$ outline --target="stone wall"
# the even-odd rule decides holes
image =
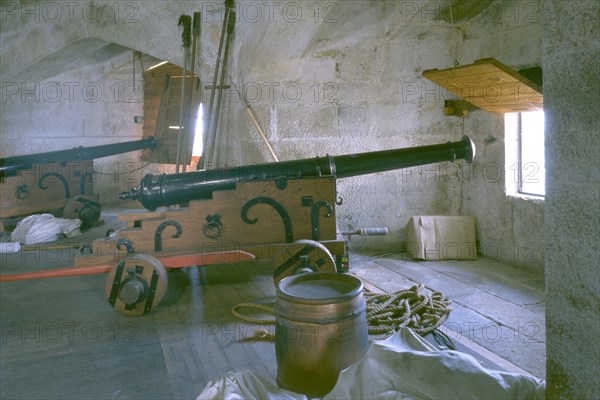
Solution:
[[[598,242],[600,235],[600,148],[598,111],[600,107],[600,42],[599,4],[595,1],[581,1],[565,2],[558,0],[544,1],[543,16],[543,64],[545,76],[544,97],[547,118],[546,139],[547,188],[545,222],[545,236],[546,290],[547,298],[546,317],[548,398],[600,398],[600,349],[598,338],[600,319],[600,249]]]
[[[269,154],[245,112],[244,105],[249,104],[281,160],[433,144],[460,139],[464,133],[473,137],[479,149],[473,165],[462,165],[462,176],[456,176],[457,166],[440,164],[340,180],[338,190],[345,203],[337,209],[340,229],[351,230],[362,227],[388,226],[390,233],[387,237],[351,239],[351,247],[402,250],[406,223],[410,216],[423,214],[476,215],[480,249],[491,262],[500,261],[542,268],[543,233],[533,228],[543,220],[543,205],[506,197],[503,181],[494,175],[504,164],[503,122],[500,116],[475,111],[466,119],[443,116],[443,101],[451,96],[435,84],[421,77],[422,70],[466,64],[483,57],[494,57],[515,68],[539,65],[541,55],[539,14],[534,13],[539,2],[497,1],[472,21],[453,23],[448,17],[437,19],[435,13],[447,3],[433,0],[428,2],[366,1],[260,3],[238,1],[236,26],[220,128],[213,167],[272,161]],[[181,65],[182,54],[178,15],[203,11],[200,58],[195,66],[205,84],[211,84],[223,13],[221,2],[82,2],[64,10],[59,18],[41,3],[24,6],[19,2],[3,2],[2,82],[28,85],[77,82],[81,88],[87,83],[98,82],[104,90],[103,102],[32,102],[27,95],[23,104],[19,93],[2,102],[2,156],[33,151],[26,143],[33,143],[35,148],[60,149],[65,143],[54,138],[68,138],[72,147],[138,139],[141,126],[133,124],[132,116],[140,114],[141,104],[115,101],[113,84],[131,82],[130,48]],[[132,172],[143,165],[134,156],[103,160],[108,170],[116,161],[121,166],[117,177],[105,175],[98,184],[103,201],[113,201],[116,193],[134,186],[142,172],[168,172],[165,166],[150,165]],[[491,135],[497,141],[488,145],[484,139]]]
[[[345,204],[338,209],[341,229],[387,225],[391,234],[384,239],[358,238],[351,240],[353,248],[401,248],[406,220],[413,214],[471,214],[477,216],[480,248],[492,252],[499,247],[503,255],[485,254],[486,258],[540,268],[544,259],[547,290],[548,391],[551,398],[600,398],[598,331],[599,190],[598,127],[599,89],[598,3],[592,0],[498,1],[492,2],[486,13],[469,22],[437,21],[431,12],[440,2],[293,2],[300,8],[270,8],[259,2],[260,18],[245,2],[236,29],[230,74],[250,103],[281,159],[422,145],[459,139],[464,133],[472,136],[479,148],[476,162],[462,171],[462,179],[452,179],[446,167],[417,168],[340,181],[339,190]],[[181,64],[180,32],[175,28],[178,15],[202,9],[207,19],[202,32],[202,60],[197,63],[205,83],[211,80],[221,19],[218,3],[178,1],[104,2],[105,17],[81,13],[92,1],[58,3],[2,1],[0,155],[5,156],[97,144],[136,139],[142,130],[131,118],[141,111],[141,104],[116,102],[110,84],[130,81],[129,52],[109,51],[109,43]],[[542,64],[547,125],[547,197],[544,205],[506,196],[502,180],[493,172],[503,167],[505,158],[502,117],[477,111],[464,120],[442,116],[443,101],[448,95],[420,76],[424,69],[449,67],[491,56],[516,69]],[[268,161],[269,156],[245,114],[236,91],[229,93],[217,160],[222,165]],[[108,174],[100,185],[102,201],[137,182],[138,176],[120,168],[116,184]],[[93,102],[93,92],[82,92],[84,84],[97,82],[108,97]],[[141,165],[137,160],[121,156],[106,161],[105,171],[116,165]],[[68,5],[59,16],[44,5]],[[56,82],[65,90],[61,101],[56,101]],[[35,85],[49,89],[38,102]],[[77,101],[68,100],[75,81]],[[522,256],[532,254],[534,263],[526,263]]]
[[[315,3],[299,1],[304,17],[303,25],[293,23],[282,16],[263,26],[247,25],[242,33],[248,39],[239,50],[238,65],[241,83],[248,88],[262,88],[263,97],[256,96],[252,106],[267,132],[280,158],[286,160],[329,154],[335,155],[440,143],[460,139],[462,135],[460,121],[443,116],[444,92],[438,87],[420,76],[424,69],[447,66],[452,63],[453,43],[448,41],[454,30],[447,21],[435,21],[414,9],[406,9],[404,3],[395,1],[375,2],[333,2],[336,8],[322,8],[319,18],[309,12]],[[351,231],[363,227],[388,226],[390,233],[387,237],[367,238],[351,238],[351,249],[368,248],[401,250],[405,226],[410,216],[417,214],[460,214],[462,183],[445,179],[439,173],[441,166],[420,167],[338,180],[338,194],[345,201],[337,210],[339,229]],[[266,96],[268,88],[274,88],[272,99]],[[278,39],[276,44],[264,39],[269,37]],[[250,128],[243,135],[256,135]]]
[[[492,268],[497,261],[542,271],[544,263],[544,233],[541,228],[544,220],[544,200],[507,193],[506,180],[515,179],[513,162],[507,164],[506,151],[508,146],[516,147],[516,143],[505,141],[504,115],[474,111],[465,120],[465,133],[471,136],[477,145],[478,153],[474,163],[466,168],[464,174],[463,213],[476,216],[478,223],[478,249],[484,259],[489,262]],[[542,58],[541,33],[541,1],[500,1],[493,3],[481,14],[472,21],[463,25],[461,32],[464,39],[457,53],[457,60],[462,64],[468,64],[478,59],[491,57],[516,70],[540,66]]]
[[[134,122],[134,116],[143,116],[141,69],[138,65],[134,81],[132,65],[132,51],[121,47],[118,51],[112,51],[108,58],[101,49],[89,55],[98,55],[95,63],[90,57],[72,65],[72,69],[45,79],[26,79],[19,77],[2,81],[3,89],[1,133],[2,156],[11,156],[69,149],[81,146],[88,147],[138,140],[142,138],[142,125]],[[94,192],[98,194],[101,202],[106,205],[117,202],[117,193],[137,185],[142,175],[139,152],[130,152],[95,160]],[[139,86],[138,91],[133,88],[134,82]]]

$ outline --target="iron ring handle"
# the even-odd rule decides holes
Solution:
[[[211,239],[218,239],[222,234],[222,225],[219,221],[213,220],[211,220],[204,225],[204,232],[205,236]]]
[[[16,189],[15,196],[18,200],[23,200],[29,197],[30,193],[27,184],[19,184]]]

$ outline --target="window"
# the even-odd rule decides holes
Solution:
[[[544,114],[542,110],[535,112],[531,112],[519,113],[519,175],[520,193],[542,196],[545,196],[545,174],[544,151]]]
[[[506,139],[506,161],[507,165],[506,184],[508,194],[536,196],[543,197],[545,193],[544,132],[544,111],[531,111],[533,112],[511,113],[505,114]]]
[[[202,155],[203,149],[203,106],[200,102],[198,109],[194,137],[192,153],[192,158],[193,162],[197,163]]]

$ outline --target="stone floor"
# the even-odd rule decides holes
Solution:
[[[242,302],[274,303],[275,297],[270,265],[263,261],[222,266],[190,267],[169,274],[169,288],[165,299],[153,312],[142,317],[127,317],[117,313],[108,305],[104,292],[106,276],[96,275],[0,283],[0,398],[21,399],[47,398],[64,399],[181,399],[195,398],[210,380],[221,376],[231,370],[247,369],[274,379],[277,367],[273,343],[247,341],[259,326],[238,321],[230,312],[231,307]],[[477,261],[416,262],[403,253],[362,253],[351,253],[351,273],[361,278],[368,288],[390,292],[409,288],[419,282],[429,290],[441,291],[453,301],[453,310],[441,330],[459,344],[458,348],[504,370],[528,373],[540,378],[545,377],[544,290],[543,277],[517,268],[481,259]],[[0,275],[67,267],[73,262],[70,254],[47,250],[1,256]],[[107,225],[87,234],[88,238],[101,237],[115,222],[108,216]]]

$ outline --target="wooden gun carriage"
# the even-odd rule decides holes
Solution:
[[[47,276],[108,272],[106,294],[110,304],[121,313],[128,315],[141,315],[153,309],[160,301],[166,289],[168,277],[165,268],[179,268],[184,266],[257,259],[272,260],[275,281],[296,273],[312,271],[347,272],[348,266],[346,242],[336,227],[336,179],[459,159],[470,162],[474,155],[474,144],[466,135],[461,141],[425,146],[337,156],[330,156],[228,168],[159,175],[146,175],[137,187],[119,195],[122,200],[138,200],[147,209],[124,212],[118,218],[128,226],[108,236],[83,246],[80,255],[74,259],[75,269],[50,272]],[[383,229],[367,230],[362,233],[381,234]],[[13,280],[10,275],[0,277],[0,281]]]

